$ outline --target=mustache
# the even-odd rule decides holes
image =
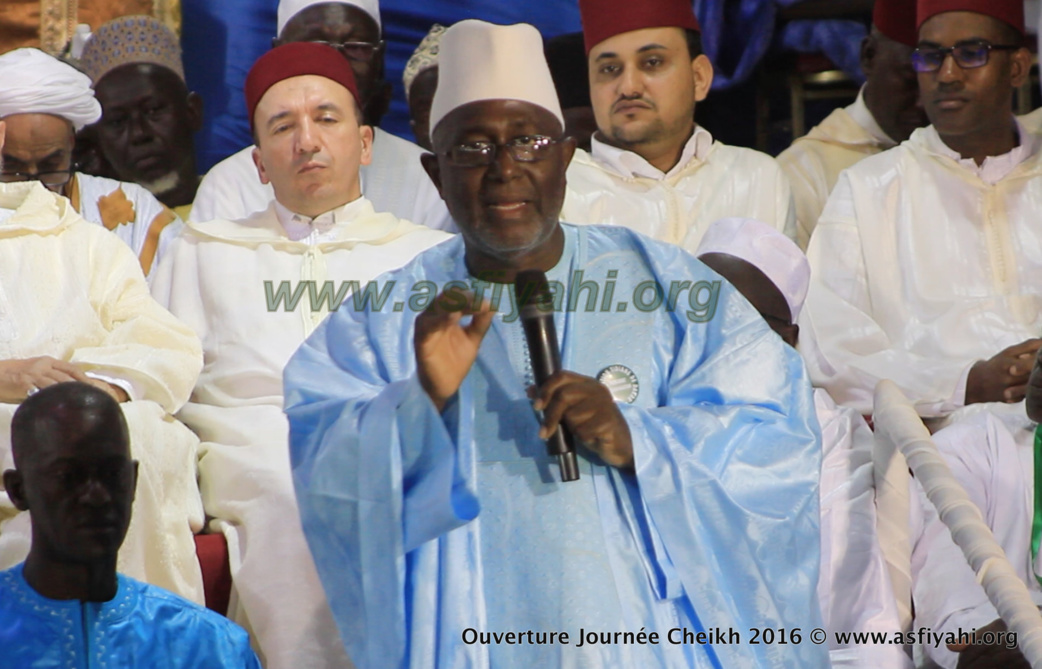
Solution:
[[[961,81],[953,81],[951,82],[938,82],[935,91],[935,95],[940,94],[942,95],[947,94],[958,93],[965,90],[965,83]]]
[[[636,102],[645,105],[650,109],[656,109],[654,102],[639,94],[627,96],[622,94],[613,104],[612,107],[613,111],[622,105]]]

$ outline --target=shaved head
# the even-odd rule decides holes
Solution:
[[[65,428],[72,422],[83,422],[89,418],[91,423],[102,425],[113,433],[122,444],[125,453],[129,458],[129,434],[125,419],[119,405],[108,393],[87,384],[76,382],[57,384],[38,391],[21,403],[12,420],[11,429],[12,454],[17,468],[23,468],[24,460],[38,455],[65,436]]]
[[[105,600],[115,593],[115,559],[128,529],[137,478],[137,463],[130,458],[129,432],[119,404],[105,392],[82,382],[60,383],[38,391],[20,405],[13,418],[11,432],[15,468],[3,473],[4,488],[16,509],[29,512],[32,525],[32,542],[26,562],[27,578],[38,592],[57,599],[73,598]],[[62,588],[70,582],[56,575],[70,569],[95,573],[94,588],[69,591]]]

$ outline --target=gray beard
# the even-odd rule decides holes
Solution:
[[[173,190],[179,185],[180,179],[176,170],[171,172],[151,182],[139,182],[140,185],[157,197],[165,194]]]

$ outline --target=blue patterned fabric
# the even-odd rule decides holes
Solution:
[[[8,669],[125,669],[129,667],[145,667],[173,669],[261,669],[244,630],[220,615],[159,588],[119,575],[117,593],[111,601],[99,603],[74,600],[51,600],[40,595],[25,582],[21,564],[0,573],[0,665]]]

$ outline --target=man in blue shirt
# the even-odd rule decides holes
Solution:
[[[137,462],[130,459],[128,429],[118,404],[108,394],[85,383],[60,383],[36,392],[18,407],[11,424],[14,469],[3,472],[4,487],[16,508],[29,512],[32,522],[32,544],[25,562],[0,573],[0,646],[3,650],[3,666],[19,669],[34,667],[83,667],[260,668],[245,631],[221,616],[162,589],[117,574],[117,553],[128,529],[137,478]]]

